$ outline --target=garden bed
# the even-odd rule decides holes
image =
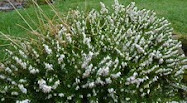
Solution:
[[[23,8],[24,3],[23,2],[19,2],[14,0],[10,0],[11,3],[8,2],[10,1],[5,0],[4,1],[0,1],[0,11],[10,11],[16,9],[14,8],[18,9]]]

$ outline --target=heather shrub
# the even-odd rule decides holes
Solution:
[[[186,90],[186,87],[181,82],[186,65],[187,60],[184,55],[180,53],[181,43],[177,40],[172,39],[172,29],[169,22],[163,18],[159,19],[153,11],[142,9],[138,9],[133,2],[126,7],[116,0],[110,11],[102,2],[100,11],[93,10],[88,13],[81,12],[77,10],[70,11],[66,17],[60,19],[64,20],[57,33],[47,31],[42,34],[38,34],[37,38],[32,39],[32,41],[23,40],[17,43],[14,43],[12,49],[7,49],[6,52],[9,56],[5,61],[1,63],[0,80],[1,85],[0,90],[0,95],[1,101],[9,102],[26,103],[30,102],[37,103],[43,102],[52,103],[65,102],[70,103],[75,102],[79,103],[86,102],[96,103],[105,102],[163,102],[178,101],[182,100],[180,92]]]

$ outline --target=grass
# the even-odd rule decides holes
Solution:
[[[144,8],[148,9],[153,10],[156,12],[159,17],[164,17],[170,21],[171,22],[174,29],[174,33],[178,34],[187,35],[187,0],[119,0],[119,1],[127,6],[130,2],[134,1],[139,8]],[[21,18],[16,11],[11,11],[13,12],[0,12],[0,31],[1,31],[6,34],[19,37],[26,37],[28,34],[29,36],[28,31],[27,31],[22,28],[18,26],[18,24],[28,28],[26,24]],[[70,8],[75,9],[77,8],[83,10],[88,11],[93,8],[97,9],[101,8],[99,2],[103,2],[108,6],[113,4],[113,0],[60,0],[56,2],[55,7],[55,8],[63,14],[67,14],[66,13]],[[35,12],[35,8],[31,7],[24,10],[19,10],[19,11],[30,24],[34,29],[37,29],[37,25],[34,25],[33,21],[37,23],[37,17]],[[50,8],[50,7],[46,5],[42,5],[41,7],[47,15],[51,18],[53,18],[54,14]],[[0,40],[0,50],[2,50],[5,43],[4,41]],[[3,57],[1,51],[0,58],[2,58]]]
[[[130,3],[132,1],[136,2],[137,6],[140,8],[144,8],[148,9],[153,10],[156,12],[159,17],[164,17],[168,19],[171,22],[175,32],[179,34],[187,35],[187,1],[185,0],[120,0],[120,2],[126,5]],[[14,24],[19,24],[25,26],[25,23],[15,11],[11,12],[7,12],[9,13],[1,12],[0,13],[0,31],[4,32],[4,33],[13,35],[17,36],[24,35],[25,33],[25,31],[24,31]],[[78,6],[79,8],[87,11],[93,8],[98,9],[99,7],[99,2],[101,1],[107,4],[107,5],[111,5],[113,2],[113,0],[69,0],[65,0],[67,1],[60,0],[59,2],[55,4],[55,6],[59,11],[63,13],[70,9],[68,8],[76,9]],[[25,11],[21,10],[19,10],[24,17],[25,15],[25,18],[28,18],[28,16],[26,16],[26,12],[30,15],[31,19],[35,21],[36,17],[35,13],[34,12],[34,8],[31,7],[31,8],[26,9]],[[51,9],[47,6],[43,6],[42,4],[42,9],[50,16],[48,17],[52,17],[54,15],[50,15],[51,11]]]

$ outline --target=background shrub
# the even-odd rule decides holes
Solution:
[[[1,68],[0,77],[1,81],[0,94],[1,101],[10,102],[50,102],[107,102],[154,102],[158,101],[160,102],[177,101],[181,100],[179,91],[185,91],[186,87],[181,82],[183,73],[186,68],[186,62],[187,60],[183,54],[179,53],[179,48],[181,48],[181,42],[172,39],[172,29],[169,22],[163,18],[158,18],[154,12],[144,9],[140,10],[132,3],[126,7],[120,4],[116,0],[112,10],[107,9],[103,3],[101,3],[101,11],[91,10],[88,14],[75,10],[69,12],[67,16],[63,20],[59,30],[52,33],[48,31],[42,34],[37,34],[38,37],[28,41],[24,40],[13,44],[13,49],[6,50],[9,56],[6,61],[2,62],[0,68]]]
[[[35,2],[34,5],[36,3],[40,5],[45,4],[52,3],[56,0],[24,0],[24,2],[25,6],[29,6],[34,4],[32,3]]]

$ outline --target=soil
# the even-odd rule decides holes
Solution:
[[[186,58],[187,56],[187,42],[184,41],[186,40],[181,40],[179,36],[177,34],[173,34],[173,38],[181,41],[182,43],[182,50],[181,48],[180,52],[185,54]]]
[[[11,11],[11,10],[14,10],[14,6],[17,9],[23,8],[23,4],[24,4],[23,0],[2,0],[2,1],[0,1],[0,11]],[[11,1],[9,2],[9,1]],[[10,3],[10,2],[12,2]],[[12,5],[11,5],[12,4]]]

